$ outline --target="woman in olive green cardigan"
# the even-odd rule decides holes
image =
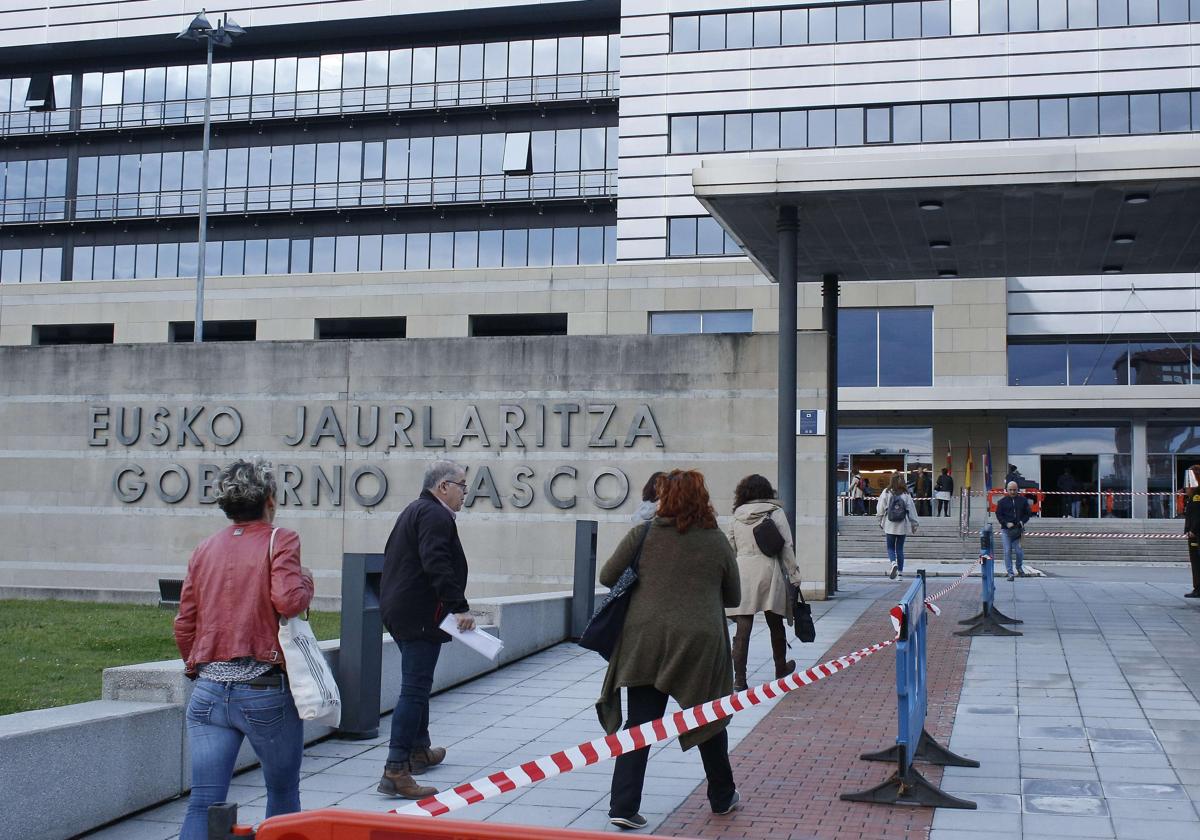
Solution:
[[[732,690],[732,661],[723,608],[737,606],[741,599],[739,576],[732,547],[718,526],[701,473],[676,470],[658,480],[658,515],[647,526],[638,526],[625,537],[600,572],[600,583],[611,587],[632,562],[645,527],[649,527],[639,563],[639,581],[632,593],[622,633],[610,661],[597,708],[600,721],[609,735],[616,732],[622,724],[620,688],[627,689],[629,714],[627,728],[663,717],[669,697],[685,708],[727,695]],[[726,815],[739,804],[728,757],[727,720],[721,720],[679,737],[683,750],[698,745],[709,783],[708,796],[713,812]],[[622,828],[641,828],[647,821],[638,814],[648,754],[645,748],[616,758],[610,802],[610,823]]]

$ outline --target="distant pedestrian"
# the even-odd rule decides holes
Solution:
[[[953,479],[949,472],[948,468],[942,468],[941,472],[934,486],[934,495],[937,502],[937,515],[950,517],[950,503],[953,495],[954,485]]]
[[[732,663],[723,608],[738,606],[741,599],[738,573],[731,546],[718,527],[703,477],[699,472],[674,470],[657,481],[658,515],[650,524],[639,562],[639,582],[633,590],[622,632],[610,660],[596,709],[602,726],[610,735],[619,731],[622,721],[621,687],[626,689],[628,713],[626,728],[662,718],[671,697],[685,708],[728,695],[732,686]],[[727,718],[678,737],[684,751],[698,745],[708,782],[708,800],[714,814],[728,814],[740,803],[728,757]],[[649,750],[640,748],[615,759],[609,809],[610,823],[622,829],[644,828],[648,821],[639,814]],[[612,587],[634,558],[644,528],[638,527],[629,532],[600,570],[600,583]]]
[[[388,754],[378,792],[395,798],[418,799],[438,793],[436,788],[419,784],[413,778],[445,760],[446,749],[431,745],[429,729],[429,699],[441,646],[452,638],[438,626],[447,615],[453,615],[459,630],[469,630],[475,626],[465,594],[468,574],[467,560],[457,532],[456,517],[464,502],[467,487],[464,467],[450,461],[441,460],[430,463],[424,473],[421,494],[401,512],[386,544],[380,596],[382,620],[401,652],[401,691],[392,718]]]
[[[657,505],[656,484],[659,478],[665,474],[661,471],[657,471],[652,474],[644,485],[642,492],[642,500],[631,517],[631,521],[635,524],[643,524],[653,519],[656,515]]]
[[[1024,569],[1024,555],[1021,540],[1024,526],[1033,514],[1027,498],[1019,493],[1017,481],[1009,481],[1006,486],[1006,494],[997,501],[996,515],[1001,527],[1001,538],[1008,581],[1014,581],[1013,555],[1016,559],[1016,573],[1022,577],[1026,576]]]
[[[1185,507],[1185,534],[1188,546],[1193,585],[1193,590],[1184,595],[1189,598],[1200,598],[1200,485],[1200,466],[1194,466],[1188,471],[1193,473],[1187,488],[1187,501]]]
[[[876,517],[880,527],[884,530],[888,557],[890,561],[889,577],[893,579],[903,576],[905,556],[904,550],[907,534],[916,534],[919,526],[919,520],[915,504],[906,484],[903,474],[895,472],[879,498]]]
[[[864,481],[860,473],[855,471],[851,478],[849,486],[850,511],[851,515],[862,516],[865,512],[865,488]]]
[[[732,647],[735,691],[745,690],[749,642],[756,613],[763,613],[769,631],[776,679],[786,676],[796,669],[796,661],[787,659],[787,643],[784,623],[793,619],[787,583],[799,587],[801,582],[788,521],[769,481],[761,475],[753,474],[741,479],[735,490],[734,517],[727,535],[735,553],[740,582],[741,602],[735,607],[726,609],[726,615],[734,619],[736,631]],[[766,556],[759,547],[753,531],[767,518],[772,522],[783,537],[783,548],[778,556]]]
[[[300,811],[299,781],[303,749],[302,725],[289,689],[277,636],[279,616],[291,618],[307,609],[315,592],[312,573],[300,565],[300,540],[295,531],[274,527],[276,482],[269,462],[239,460],[223,468],[217,480],[216,504],[233,523],[201,543],[191,555],[173,631],[188,675],[196,682],[185,715],[191,766],[191,793],[179,840],[208,839],[208,807],[226,800],[236,758],[244,738],[248,739],[262,767],[267,792],[266,817]]]
[[[1058,478],[1056,484],[1056,489],[1065,494],[1062,498],[1062,504],[1061,508],[1066,516],[1073,518],[1080,518],[1082,500],[1078,492],[1081,488],[1070,469],[1066,469]]]

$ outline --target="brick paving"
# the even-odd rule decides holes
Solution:
[[[741,810],[725,818],[710,813],[702,785],[656,829],[658,835],[706,838],[771,838],[775,840],[878,840],[882,838],[927,838],[933,823],[934,809],[845,802],[838,795],[871,787],[888,777],[895,765],[859,760],[859,754],[891,746],[896,736],[895,654],[888,648],[832,677],[791,693],[783,698],[732,752],[732,765],[744,801]],[[969,640],[953,636],[959,617],[978,601],[978,587],[963,586],[938,601],[944,614],[928,618],[928,729],[940,743],[948,745],[970,648]],[[885,640],[893,633],[887,612],[901,594],[898,587],[894,594],[876,600],[848,630],[830,646],[821,661]],[[920,764],[921,772],[936,785],[941,779],[941,768]]]

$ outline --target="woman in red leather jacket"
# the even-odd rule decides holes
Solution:
[[[293,530],[273,527],[276,483],[269,463],[239,460],[225,467],[218,478],[216,501],[232,524],[200,543],[191,556],[174,627],[176,642],[195,687],[185,714],[191,759],[192,790],[180,840],[207,839],[207,808],[226,799],[237,754],[244,738],[248,738],[262,766],[267,790],[267,816],[300,811],[299,776],[303,748],[302,725],[292,700],[277,639],[278,616],[292,617],[306,610],[315,591],[311,572],[300,565],[300,540]]]

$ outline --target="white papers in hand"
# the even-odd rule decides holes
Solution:
[[[503,648],[503,642],[498,638],[475,628],[468,631],[460,631],[454,615],[447,615],[440,624],[441,629],[494,662]]]

